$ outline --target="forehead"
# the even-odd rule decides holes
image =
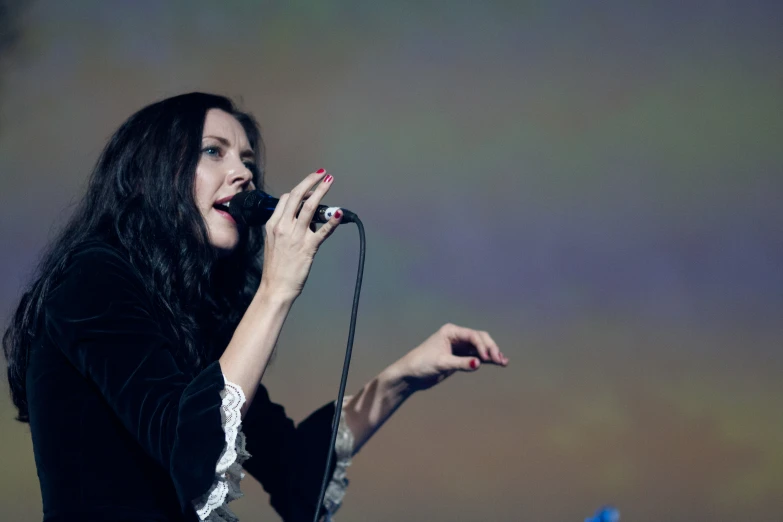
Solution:
[[[247,147],[249,143],[244,128],[236,118],[230,114],[220,109],[211,109],[207,112],[204,124],[203,136],[211,135],[221,137],[227,139],[234,145],[238,145],[240,148]]]

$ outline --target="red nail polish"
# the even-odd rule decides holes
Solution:
[[[328,175],[323,179],[324,182],[328,183],[332,181],[334,176]]]
[[[342,212],[339,210],[338,210],[334,213],[334,217],[339,220],[342,215]]]
[[[472,369],[476,369],[478,365],[478,362],[474,359],[470,361],[470,366]]]
[[[325,171],[325,169],[321,168],[316,171],[317,174],[323,174]]]

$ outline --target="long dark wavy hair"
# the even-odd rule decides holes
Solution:
[[[263,189],[264,169],[264,147],[258,125],[251,115],[240,111],[225,97],[201,93],[190,93],[169,98],[147,106],[131,116],[114,134],[102,152],[91,175],[86,193],[66,225],[44,252],[36,273],[20,302],[3,337],[3,350],[8,364],[7,373],[13,402],[18,410],[18,421],[29,422],[26,388],[26,375],[31,348],[42,328],[42,307],[49,291],[67,264],[71,255],[82,243],[92,240],[105,241],[119,249],[142,276],[146,287],[176,338],[179,357],[197,371],[219,357],[255,293],[261,278],[263,236],[260,229],[240,229],[240,243],[232,253],[221,258],[209,243],[206,226],[195,200],[195,172],[201,153],[204,122],[208,109],[220,109],[234,116],[242,124],[255,155],[253,182],[257,188]]]

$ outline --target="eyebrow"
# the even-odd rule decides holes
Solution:
[[[216,140],[222,144],[227,147],[231,147],[231,143],[228,139],[218,136],[209,135],[204,137],[201,139],[211,138]],[[240,154],[240,158],[255,158],[254,152],[250,149],[244,149]]]

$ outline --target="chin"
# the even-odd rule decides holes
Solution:
[[[218,252],[220,257],[226,256],[232,253],[237,247],[239,243],[239,239],[238,234],[234,233],[235,234],[220,233],[214,234],[210,233],[210,243]]]

